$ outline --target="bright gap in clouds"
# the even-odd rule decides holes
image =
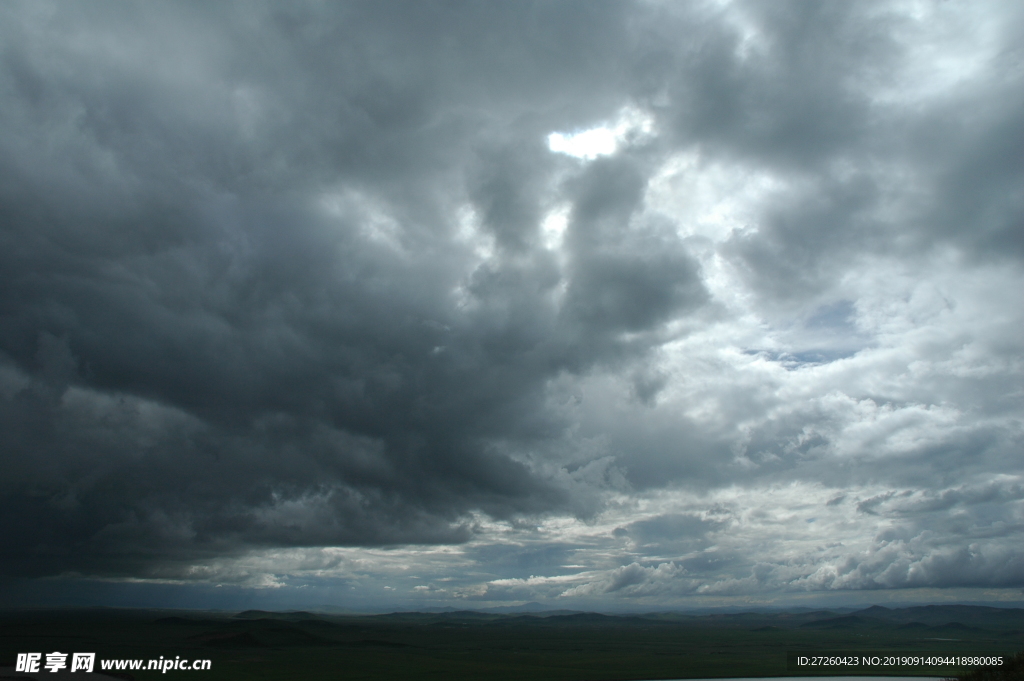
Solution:
[[[63,575],[83,575],[99,584],[176,583],[207,607],[227,607],[215,587],[245,589],[283,607],[481,607],[537,600],[553,607],[639,609],[699,604],[698,599],[870,601],[914,589],[993,589],[1012,601],[1024,585],[1024,345],[1021,341],[1024,240],[1020,226],[1023,13],[1008,6],[905,0],[829,8],[762,3],[586,3],[582,12],[563,3],[435,5],[407,17],[384,4],[341,1],[279,14],[147,5],[134,22],[101,7],[60,19],[0,5],[3,184],[0,263],[5,318],[0,327],[0,509],[0,603],[86,602],[93,592]],[[32,581],[39,596],[25,597],[18,575]]]
[[[551,250],[556,250],[561,246],[568,224],[570,209],[569,205],[564,205],[557,208],[546,215],[541,224],[541,231],[545,247]]]
[[[592,160],[598,157],[614,154],[622,145],[640,142],[652,135],[654,131],[653,119],[647,114],[633,107],[627,107],[621,110],[615,121],[592,128],[570,133],[554,132],[548,135],[547,140],[549,150],[556,153],[561,153],[584,160]]]

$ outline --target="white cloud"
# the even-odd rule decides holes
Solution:
[[[547,140],[548,147],[552,152],[564,154],[587,161],[600,157],[615,154],[622,146],[638,143],[648,139],[654,134],[654,121],[649,115],[633,107],[624,107],[614,121],[591,128],[570,133],[553,132],[548,135]]]

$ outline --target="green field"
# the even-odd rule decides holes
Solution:
[[[853,674],[948,676],[965,671],[958,667],[920,667],[897,669],[815,669],[802,672],[787,668],[787,653],[866,652],[1009,655],[1024,647],[1024,610],[957,606],[930,606],[892,610],[873,608],[853,613],[821,611],[780,614],[691,615],[666,613],[636,616],[610,616],[587,613],[500,615],[464,612],[438,614],[408,613],[368,616],[342,616],[300,612],[286,613],[250,612],[234,614],[204,612],[121,610],[10,611],[2,614],[0,666],[12,666],[17,652],[97,652],[97,659],[175,657],[212,659],[211,671],[130,671],[135,679],[175,678],[220,679],[468,679],[607,680]]]

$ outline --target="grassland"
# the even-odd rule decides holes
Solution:
[[[950,676],[965,670],[953,667],[874,669],[795,670],[787,666],[787,653],[862,652],[1010,655],[1024,647],[1024,610],[957,606],[932,606],[891,610],[877,607],[851,613],[823,611],[707,615],[699,616],[671,613],[615,617],[590,613],[498,615],[466,611],[440,614],[409,613],[369,616],[340,616],[304,612],[276,613],[253,611],[233,614],[204,612],[123,610],[10,611],[0,615],[0,665],[12,666],[17,652],[96,652],[98,659],[172,657],[212,659],[210,672],[132,671],[134,679],[176,678],[277,680],[282,679],[445,679],[600,681],[718,677],[859,674]]]

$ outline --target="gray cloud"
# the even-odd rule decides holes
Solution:
[[[0,425],[2,432],[0,571],[9,578],[69,575],[324,588],[369,589],[401,583],[385,555],[408,561],[410,598],[608,600],[800,591],[1020,586],[1020,427],[1021,139],[1021,11],[938,2],[913,11],[896,3],[680,5],[624,2],[345,4],[231,7],[11,4],[0,10],[0,173]],[[555,132],[563,140],[597,139],[585,154],[549,142]],[[800,545],[785,561],[772,555],[768,539]],[[813,512],[790,498],[796,488],[817,498]],[[826,548],[827,523],[848,544]]]

